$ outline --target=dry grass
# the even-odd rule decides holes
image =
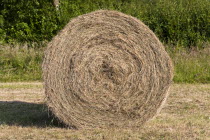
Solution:
[[[47,104],[49,108],[61,121],[70,126],[72,125],[78,128],[109,128],[109,126],[122,128],[131,127],[140,127],[148,120],[152,118],[158,113],[165,101],[168,95],[168,90],[173,78],[173,68],[171,60],[162,44],[151,30],[139,20],[133,17],[116,11],[103,10],[99,10],[83,15],[79,16],[71,20],[57,36],[49,43],[45,53],[45,57],[43,63],[43,75],[45,86],[45,93],[47,97]]]
[[[176,139],[181,140],[208,140],[210,137],[210,114],[209,110],[210,106],[210,84],[176,84],[171,87],[170,96],[161,113],[154,119],[148,122],[141,130],[117,129],[109,128],[111,129],[91,129],[75,130],[66,128],[56,122],[53,118],[49,118],[48,115],[47,109],[44,104],[44,95],[41,83],[36,83],[6,84],[5,88],[1,83],[0,92],[0,140],[55,140],[59,139],[68,140],[113,140],[153,140],[161,139],[168,140],[172,140]],[[9,84],[11,88],[7,88]]]

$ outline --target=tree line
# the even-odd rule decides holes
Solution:
[[[33,0],[29,1],[21,0],[1,0],[0,7],[0,44],[27,43],[49,41],[58,31],[62,29],[71,18],[99,9],[104,9],[117,10],[135,17],[141,20],[152,29],[161,40],[163,42],[172,46],[182,46],[186,47],[203,46],[203,44],[210,41],[210,0],[149,0],[151,1],[145,0],[70,0]]]

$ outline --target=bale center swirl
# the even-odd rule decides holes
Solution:
[[[71,20],[66,26],[49,44],[45,53],[45,57],[43,65],[43,74],[45,82],[45,90],[48,105],[55,115],[65,123],[77,127],[107,127],[111,126],[122,127],[127,127],[140,126],[145,122],[153,117],[160,110],[161,106],[166,98],[170,84],[172,80],[172,64],[170,59],[163,46],[151,30],[140,21],[135,18],[116,11],[101,10],[80,16]]]

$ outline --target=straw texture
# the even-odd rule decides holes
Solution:
[[[133,17],[116,11],[98,10],[72,19],[58,35],[54,37],[47,47],[43,64],[43,75],[45,86],[45,91],[47,98],[47,104],[54,114],[62,121],[66,124],[78,128],[89,128],[96,127],[100,128],[115,127],[121,128],[136,127],[142,126],[145,122],[155,116],[160,110],[168,95],[168,90],[172,80],[173,74],[173,70],[172,63],[162,44],[151,30],[139,20]]]

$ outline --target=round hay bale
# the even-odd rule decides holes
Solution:
[[[155,116],[156,113],[160,111],[161,106],[167,97],[169,87],[172,81],[172,63],[162,44],[151,30],[139,20],[131,16],[116,11],[100,10],[79,16],[71,20],[59,34],[49,43],[45,53],[43,65],[43,74],[45,86],[45,91],[47,98],[47,104],[52,112],[62,121],[66,124],[78,128],[88,128],[95,127],[106,128],[110,126],[123,128],[132,127],[139,127],[148,120]]]

